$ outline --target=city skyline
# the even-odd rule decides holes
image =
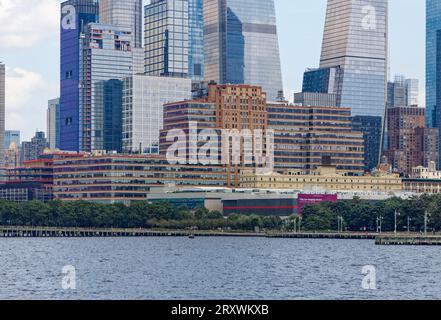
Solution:
[[[45,129],[47,100],[59,97],[59,41],[58,30],[59,0],[34,0],[35,11],[26,14],[20,13],[21,4],[8,0],[3,5],[5,9],[0,16],[20,16],[20,21],[33,24],[33,33],[25,44],[21,41],[26,36],[27,25],[10,23],[6,26],[0,25],[8,34],[0,35],[4,43],[9,43],[8,47],[0,51],[7,68],[7,102],[6,129],[22,131],[24,140],[31,138],[36,129]],[[285,95],[292,100],[292,93],[301,91],[303,72],[307,67],[318,67],[327,1],[322,0],[313,5],[300,1],[275,0]],[[415,0],[390,0],[390,79],[398,72],[410,78],[418,78],[421,84],[420,89],[421,100],[424,96],[424,35],[425,25],[424,16],[425,4]],[[35,59],[28,59],[30,51]],[[404,23],[413,20],[412,24]],[[9,19],[0,19],[1,22]]]

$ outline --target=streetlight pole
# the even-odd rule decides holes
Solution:
[[[340,233],[340,216],[338,216],[338,233]]]
[[[395,209],[395,224],[394,233],[397,234],[397,215],[400,215],[400,213],[398,213]]]
[[[382,232],[382,225],[383,217],[380,215],[379,221],[380,225],[380,235]]]
[[[428,213],[426,209],[424,219],[424,231],[426,237],[427,235],[427,227],[428,217]]]
[[[409,215],[407,218],[407,229],[409,235],[410,233],[410,223],[411,219]]]

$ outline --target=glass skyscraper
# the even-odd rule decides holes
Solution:
[[[82,64],[80,39],[88,23],[98,21],[98,0],[69,0],[61,3],[61,28],[60,75],[60,149],[71,151],[79,151],[80,149],[80,98],[80,87],[81,83],[80,66]]]
[[[342,106],[352,108],[353,115],[384,116],[385,110],[387,79],[388,27],[388,0],[329,0],[328,4],[320,65],[321,68],[325,67],[340,66],[343,71],[341,102]]]
[[[197,81],[204,81],[204,49],[202,0],[152,0],[150,4],[145,7],[145,68],[146,74],[154,76],[168,76],[188,78]]]
[[[111,151],[122,152],[122,103],[123,83],[121,80],[111,79],[113,80],[104,81],[102,85],[103,87],[103,99],[104,121],[103,119],[104,150]]]
[[[143,21],[142,16],[143,0],[99,0],[99,22],[103,24],[122,26],[131,28],[134,41],[133,44],[135,48],[142,48],[142,39]]]
[[[436,118],[437,116],[436,108],[437,104],[437,71],[439,67],[437,64],[437,57],[441,55],[441,47],[438,47],[437,38],[437,31],[441,29],[441,0],[426,0],[426,120],[428,127],[438,127],[439,123]]]
[[[387,95],[387,72],[388,64],[387,60],[388,50],[388,0],[328,0],[326,19],[320,64],[320,68],[326,68],[339,66],[342,72],[340,81],[338,102],[341,107],[351,107],[353,116],[357,116],[357,122],[361,121],[360,117],[369,117],[367,122],[372,123],[372,117],[378,117],[382,123],[379,133],[374,136],[381,137],[384,125]],[[366,145],[366,163],[370,166],[378,164],[382,143],[380,138],[379,141],[368,140],[375,145]],[[378,128],[377,123],[373,128]]]
[[[439,128],[439,138],[441,142],[441,58],[441,0],[426,0],[426,123],[429,128]],[[441,154],[441,145],[440,143],[439,153]],[[437,166],[441,167],[440,160]]]
[[[283,88],[276,21],[274,0],[204,0],[205,48],[205,78],[208,82],[212,80],[222,84],[245,84],[261,86],[267,94],[269,100],[275,101],[279,93]]]
[[[95,23],[90,23],[87,28],[83,39],[82,62],[80,73],[82,77],[81,80],[80,121],[81,129],[80,131],[81,151],[91,152],[97,150],[117,151],[113,149],[109,150],[105,149],[105,105],[106,91],[110,87],[105,81],[114,80],[120,80],[133,74],[133,55],[131,42],[133,38],[130,27],[107,25]],[[113,85],[113,90],[122,90],[122,86],[117,86]],[[121,111],[122,106],[118,107]],[[116,110],[115,106],[111,109]]]

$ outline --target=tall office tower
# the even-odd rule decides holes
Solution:
[[[54,149],[58,147],[59,139],[59,126],[60,128],[59,113],[60,107],[59,103],[60,99],[53,99],[48,101],[47,118],[47,137],[50,149]]]
[[[334,67],[339,66],[342,72],[340,97],[339,106],[351,108],[353,116],[362,116],[379,117],[384,124],[387,82],[388,26],[388,0],[328,0],[326,19],[320,64],[320,68]],[[374,142],[376,146],[367,146],[366,150],[379,150],[365,155],[367,164],[378,164],[380,156],[381,144],[381,140]]]
[[[440,135],[439,140],[441,141],[441,59],[441,0],[426,0],[426,123],[429,128],[437,128]],[[441,157],[439,157],[437,165],[441,169]],[[441,156],[441,142],[440,147],[439,153]]]
[[[426,0],[426,122],[429,127],[438,128],[440,123],[437,119],[437,101],[440,94],[437,90],[439,87],[438,78],[441,71],[441,65],[438,65],[438,58],[441,54],[441,43],[438,43],[438,39],[437,34],[438,30],[441,30],[441,0]]]
[[[90,22],[96,22],[98,19],[98,0],[69,0],[61,3],[61,26],[60,77],[60,149],[70,151],[80,151],[80,111],[79,107],[80,103],[80,90],[82,83],[82,76],[80,73],[80,67],[82,64],[82,51],[81,38],[84,34],[85,29]]]
[[[136,48],[142,48],[142,40],[143,20],[142,16],[143,8],[143,0],[99,0],[99,22],[102,24],[120,26],[131,28],[133,39],[133,46]]]
[[[283,89],[275,11],[274,0],[204,0],[205,48],[205,80],[212,81],[222,84],[244,84],[261,86],[263,90],[267,93],[268,101],[276,101],[279,91]]]
[[[150,4],[145,7],[145,68],[146,74],[154,76],[168,76],[189,78],[196,81],[204,81],[204,46],[202,0],[153,0]]]
[[[143,75],[134,75],[123,79],[123,151],[127,153],[159,154],[159,147],[160,131],[163,127],[163,104],[190,99],[192,95],[191,90],[191,80],[185,78],[163,77],[158,77]]]
[[[5,137],[4,148],[5,150],[9,149],[12,143],[13,143],[18,146],[20,146],[20,131],[12,130],[9,130],[5,131]]]
[[[105,132],[106,106],[105,102],[106,96],[106,91],[110,90],[106,84],[108,80],[120,80],[133,74],[133,55],[131,42],[132,38],[131,28],[122,26],[106,25],[95,23],[90,23],[86,29],[83,41],[82,60],[82,64],[80,71],[82,81],[80,107],[80,150],[88,152],[96,150],[106,150],[104,145],[108,145],[104,138],[109,137],[113,140],[113,133],[107,136]],[[114,102],[110,104],[114,111],[122,110],[122,100],[119,100],[120,106],[116,107]],[[120,95],[122,95],[122,85],[118,86],[112,86],[114,90],[120,89]],[[113,147],[112,149],[106,151],[115,151]]]
[[[4,153],[5,127],[5,85],[6,81],[5,76],[5,64],[4,64],[0,62],[0,166],[3,162],[4,158]]]

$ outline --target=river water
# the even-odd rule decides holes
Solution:
[[[323,240],[240,238],[143,238],[7,239],[1,238],[0,243],[0,299],[223,299],[419,299],[441,299],[441,251],[439,247],[396,247],[376,246],[372,240]],[[371,266],[367,284],[375,284],[376,290],[363,289],[362,283],[366,276],[361,272],[364,266]]]

